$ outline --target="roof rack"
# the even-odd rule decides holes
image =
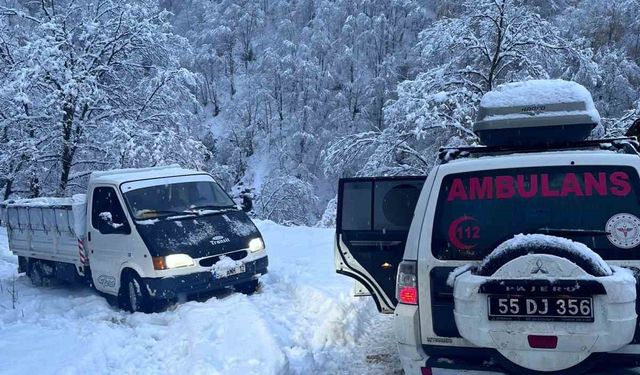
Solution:
[[[454,147],[444,147],[439,149],[439,159],[443,164],[453,160],[475,156],[485,156],[514,153],[531,153],[563,150],[596,149],[615,151],[635,155],[639,155],[640,145],[636,137],[619,137],[615,138],[607,138],[574,142],[554,144],[547,146],[542,146],[538,145],[534,146],[529,145],[517,146],[510,145],[498,146],[476,146]]]

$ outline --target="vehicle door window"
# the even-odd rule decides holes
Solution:
[[[111,187],[98,187],[93,190],[91,216],[92,226],[102,234],[130,234],[131,230],[123,209],[118,199],[115,189]]]
[[[342,255],[348,252],[351,258],[341,256],[344,264],[340,272],[350,275],[367,287],[376,301],[379,311],[392,309],[396,302],[395,291],[398,266],[402,260],[409,230],[413,217],[415,208],[425,179],[424,175],[412,177],[388,177],[344,179],[339,181],[338,206],[338,214],[336,220],[336,231],[339,237],[338,246]],[[363,275],[359,269],[365,269],[369,275]]]
[[[379,181],[375,183],[374,200],[374,230],[387,231],[407,231],[412,221],[415,207],[420,194],[423,181],[413,181],[410,180],[400,183],[393,181]]]
[[[347,231],[407,231],[411,223],[416,203],[419,197],[423,182],[422,180],[408,180],[400,182],[392,180],[384,180],[380,181],[373,181],[351,182],[344,184],[342,204],[341,229]]]
[[[358,182],[348,183],[344,185],[343,196],[342,200],[341,225],[341,230],[370,231],[372,226],[372,195],[373,183],[369,181],[364,182]]]

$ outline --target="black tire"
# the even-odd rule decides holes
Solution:
[[[148,313],[153,312],[153,304],[144,283],[140,277],[133,272],[129,272],[123,277],[123,281],[120,288],[120,292],[121,306],[126,310],[130,312],[141,312]]]
[[[234,286],[235,291],[243,294],[250,295],[254,294],[259,288],[259,282],[256,278],[256,280],[253,280],[241,283]]]
[[[27,275],[31,281],[33,285],[38,287],[51,286],[51,279],[46,274],[43,267],[44,266],[42,262],[37,260],[30,260],[28,266],[27,271]]]
[[[18,256],[18,272],[20,273],[24,272],[27,273],[28,271],[28,257]]]
[[[477,268],[474,274],[481,276],[491,276],[502,266],[512,260],[525,255],[532,254],[544,254],[553,255],[567,259],[580,267],[589,274],[596,277],[609,276],[587,259],[583,258],[572,252],[564,248],[558,246],[536,245],[527,244],[520,247],[516,247],[498,256],[490,257],[488,261]]]

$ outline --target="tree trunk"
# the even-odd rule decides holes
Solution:
[[[3,200],[5,200],[9,199],[9,198],[12,193],[13,179],[9,178],[8,177],[5,181],[4,191]]]
[[[63,141],[61,159],[61,174],[59,186],[58,195],[63,196],[65,193],[68,182],[73,159],[76,149],[75,141],[72,140],[75,109],[74,101],[70,99],[67,99],[64,105],[63,110],[64,112],[62,124],[63,128]]]
[[[29,180],[29,198],[36,198],[40,197],[41,193],[40,182],[37,176],[33,175]]]
[[[488,75],[488,91],[492,90],[494,86],[494,81],[496,72],[498,68],[499,63],[501,54],[503,38],[505,12],[505,2],[503,1],[499,6],[498,4],[500,15],[499,22],[497,26],[497,33],[496,48],[491,63],[490,71]]]

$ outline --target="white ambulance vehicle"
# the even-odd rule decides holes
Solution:
[[[68,198],[43,198],[7,201],[0,204],[2,223],[7,227],[10,250],[19,257],[19,272],[26,272],[34,284],[41,285],[54,279],[86,282],[105,294],[117,297],[121,306],[131,311],[151,311],[176,299],[227,287],[246,293],[253,293],[258,286],[258,278],[267,272],[268,260],[261,234],[248,216],[236,206],[230,197],[211,176],[205,173],[171,166],[165,167],[94,172],[90,176],[87,193]]]
[[[597,367],[640,365],[640,331],[637,320],[637,277],[640,271],[640,159],[635,138],[586,140],[600,119],[587,90],[576,83],[556,80],[523,82],[504,85],[483,96],[475,129],[484,146],[441,150],[441,163],[426,176],[357,178],[340,180],[335,251],[336,271],[354,278],[367,288],[381,312],[395,313],[395,328],[401,360],[406,374],[431,374],[433,368],[488,370],[518,374],[583,373]]]

